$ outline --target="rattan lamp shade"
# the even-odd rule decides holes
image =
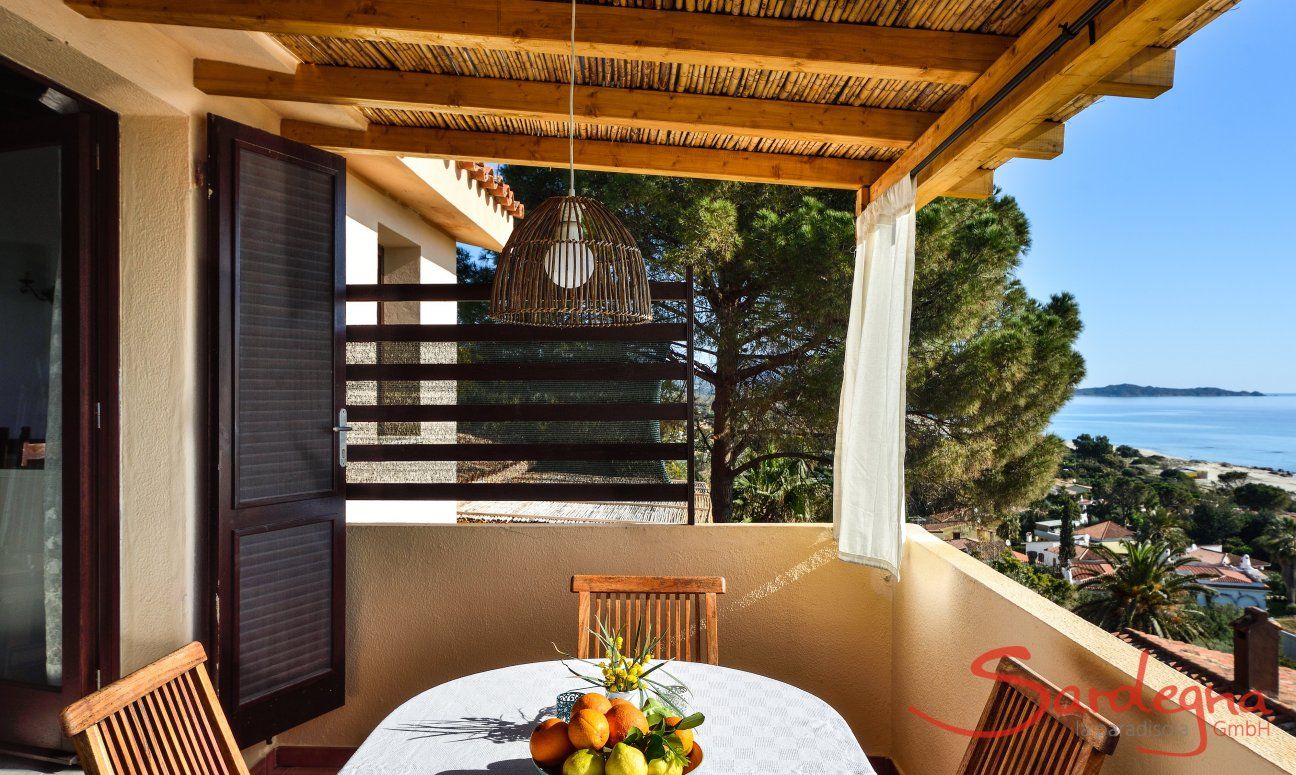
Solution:
[[[551,197],[527,215],[521,226],[515,229],[499,257],[492,292],[490,317],[498,322],[567,327],[633,325],[653,320],[647,275],[642,255],[630,233],[610,210],[594,199],[576,196]]]

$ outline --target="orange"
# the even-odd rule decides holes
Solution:
[[[607,717],[593,709],[585,708],[573,713],[572,718],[568,725],[567,733],[570,743],[577,749],[587,749],[600,750],[607,744],[609,735],[609,723]]]
[[[681,743],[682,749],[685,754],[689,754],[693,748],[694,742],[692,729],[686,730],[676,730],[674,733]],[[680,717],[666,717],[665,722],[670,725],[678,724],[683,719]]]
[[[572,715],[582,709],[591,709],[605,715],[611,709],[611,703],[605,695],[594,693],[583,694],[572,706]]]
[[[530,738],[530,751],[533,759],[538,763],[544,766],[562,763],[574,749],[568,737],[568,724],[557,718],[550,718],[540,723],[533,731]]]
[[[688,757],[689,761],[683,771],[684,773],[688,773],[694,770],[703,762],[703,756],[702,747],[695,743],[689,753]]]
[[[623,741],[632,728],[638,728],[642,733],[647,734],[649,730],[646,716],[630,702],[619,701],[613,703],[606,715],[609,731],[608,744],[614,746]]]

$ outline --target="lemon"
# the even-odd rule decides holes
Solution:
[[[563,764],[562,775],[604,775],[605,769],[602,757],[596,752],[590,749],[582,749],[571,754]]]
[[[624,743],[618,743],[610,752],[604,771],[606,775],[648,775],[648,764],[642,752]]]
[[[682,775],[683,765],[678,761],[668,763],[666,759],[655,759],[648,763],[647,770],[647,775]]]

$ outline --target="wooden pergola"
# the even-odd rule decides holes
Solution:
[[[858,189],[861,205],[907,174],[917,176],[920,206],[940,195],[985,197],[993,190],[993,169],[1013,158],[1050,159],[1061,153],[1065,121],[1103,96],[1152,98],[1172,87],[1175,46],[1235,4],[1235,0],[618,0],[582,0],[578,18],[577,167],[588,169]],[[550,166],[565,165],[569,7],[563,0],[66,0],[86,16],[117,20],[269,32],[303,62],[292,74],[203,59],[195,63],[194,84],[208,94],[356,107],[369,123],[364,130],[285,120],[284,136],[344,153],[416,156]]]

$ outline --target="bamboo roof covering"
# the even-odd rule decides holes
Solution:
[[[993,169],[1011,158],[1051,159],[1062,152],[1065,121],[1103,97],[1154,98],[1173,86],[1175,46],[1239,2],[1233,0],[579,0],[575,39],[577,167],[591,169],[867,190],[857,201],[867,201],[907,174],[917,177],[920,204],[940,195],[983,197],[993,191]],[[266,32],[302,63],[290,74],[235,63],[195,60],[194,85],[209,95],[346,106],[368,121],[364,129],[285,119],[281,135],[335,151],[557,166],[566,164],[570,17],[567,0],[366,0],[362,3],[305,3],[282,0],[63,0],[85,16],[115,20]]]
[[[951,84],[865,78],[578,56],[577,81],[580,85],[934,112],[944,111],[967,87]],[[834,22],[1007,35],[1019,34],[1050,0],[579,0],[583,4]],[[567,56],[317,36],[277,35],[279,41],[306,64],[558,83],[568,82]],[[584,139],[888,161],[901,154],[895,148],[577,124],[577,136]],[[568,130],[564,122],[366,107],[360,109],[369,122],[380,125],[435,128],[565,138]],[[1158,46],[1172,47],[1239,1],[1216,0],[1157,41]],[[1097,101],[1097,96],[1084,96],[1075,100],[1052,119],[1062,122]]]

